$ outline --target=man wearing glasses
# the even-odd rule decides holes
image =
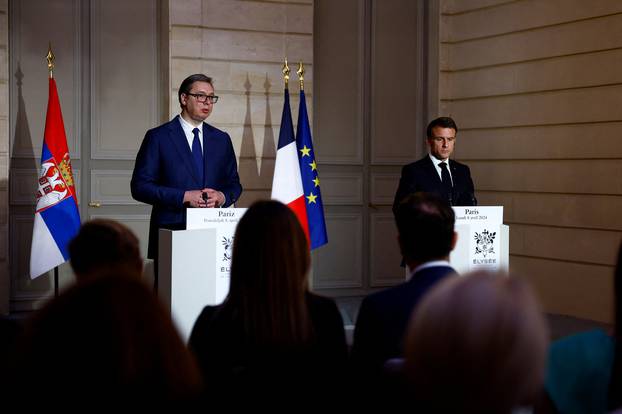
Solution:
[[[184,79],[179,88],[178,97],[182,112],[172,120],[147,132],[137,155],[131,183],[132,196],[137,200],[152,205],[147,258],[157,259],[158,241],[158,229],[163,228],[175,230],[186,229],[186,207],[203,208],[226,207],[233,205],[240,197],[242,190],[239,179],[236,159],[231,140],[228,134],[204,122],[211,113],[219,97],[215,96],[211,77],[201,74],[195,74]]]
[[[440,117],[430,122],[427,128],[427,142],[429,149],[429,154],[417,161],[403,167],[399,185],[395,197],[393,207],[394,213],[401,200],[411,193],[422,192],[435,193],[444,199],[451,206],[473,206],[477,204],[474,192],[474,187],[468,166],[449,159],[453,152],[458,129],[453,119],[446,117]]]

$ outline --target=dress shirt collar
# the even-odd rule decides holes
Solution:
[[[202,149],[203,147],[203,132],[202,123],[198,126],[194,126],[183,118],[180,113],[179,117],[179,121],[189,145],[189,146],[192,151],[192,144],[194,137],[193,131],[197,127],[199,131],[199,139]]]
[[[415,269],[410,271],[410,275],[409,279],[413,277],[413,275],[422,270],[432,267],[451,267],[450,263],[448,261],[444,260],[434,260],[436,261],[432,261],[426,262],[416,267]]]
[[[448,171],[450,175],[450,177],[453,181],[453,177],[451,172],[451,168],[449,168],[450,164],[449,163],[449,157],[445,160],[440,160],[430,153],[429,152],[429,156],[437,173],[438,174],[440,179],[442,180],[442,171],[439,165],[442,161],[446,163],[448,167]]]

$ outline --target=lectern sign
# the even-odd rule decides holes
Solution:
[[[216,287],[216,296],[222,301],[227,295],[229,288],[231,256],[235,230],[240,219],[247,210],[243,208],[204,209],[197,208],[193,209],[187,209],[187,230],[215,228],[217,230],[216,261],[215,265],[217,278]]]
[[[458,235],[458,243],[450,258],[451,263],[460,273],[481,268],[485,268],[489,270],[496,270],[502,268],[507,268],[507,226],[503,226],[503,206],[471,206],[469,207],[453,207],[456,217],[456,231]],[[502,247],[502,242],[506,247]]]
[[[463,224],[476,224],[474,223],[482,224],[499,225],[503,224],[503,206],[470,206],[468,207],[453,207],[456,218],[456,225]]]

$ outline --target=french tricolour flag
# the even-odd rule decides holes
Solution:
[[[78,232],[80,225],[80,220],[74,183],[64,126],[55,80],[50,77],[49,82],[49,96],[41,161],[41,166],[36,197],[37,201],[35,214],[31,249],[30,274],[33,279],[69,260],[68,245],[71,240]]]
[[[309,239],[309,228],[299,161],[292,120],[289,97],[289,91],[285,87],[285,93],[284,104],[280,128],[278,146],[273,181],[271,198],[282,202],[290,207],[297,216],[308,239]]]

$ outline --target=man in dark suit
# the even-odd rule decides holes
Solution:
[[[452,118],[442,117],[431,121],[427,128],[427,142],[429,149],[429,154],[417,161],[403,167],[401,177],[394,201],[393,208],[394,212],[401,200],[409,194],[421,191],[439,194],[451,206],[472,206],[477,204],[474,192],[474,187],[468,166],[449,159],[453,152],[458,128]]]
[[[457,235],[454,231],[455,216],[453,210],[445,201],[435,194],[419,192],[406,197],[396,208],[395,217],[398,230],[398,243],[411,275],[408,281],[399,285],[367,296],[363,301],[359,311],[354,333],[354,340],[351,352],[351,360],[356,379],[363,382],[363,387],[379,385],[387,359],[401,358],[404,333],[413,310],[424,294],[441,280],[455,273],[448,261],[450,252],[455,246]]]
[[[148,257],[157,261],[158,247],[158,230],[162,228],[175,230],[186,229],[186,207],[199,208],[228,207],[237,201],[242,191],[237,170],[237,163],[231,140],[228,134],[204,122],[211,113],[214,105],[219,99],[215,96],[211,78],[202,74],[194,74],[185,79],[179,87],[178,97],[182,113],[169,122],[148,131],[138,152],[131,182],[131,194],[136,200],[152,205],[149,236]]]

